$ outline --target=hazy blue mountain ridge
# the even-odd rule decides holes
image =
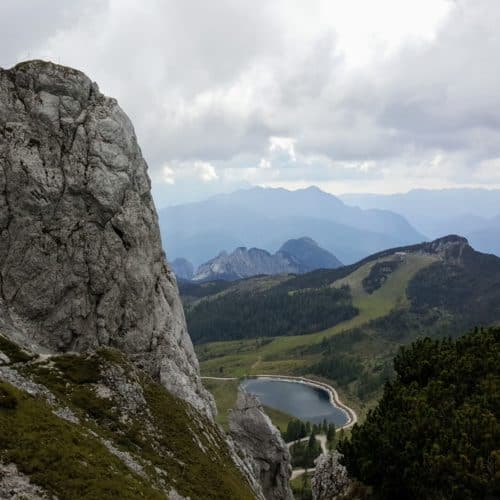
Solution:
[[[237,247],[257,247],[273,253],[279,249],[283,241],[308,236],[345,263],[351,263],[378,251],[392,247],[421,242],[426,238],[411,226],[404,218],[392,212],[379,210],[365,210],[355,207],[350,207],[334,196],[315,188],[293,191],[283,189],[254,188],[214,197],[202,202],[164,208],[159,213],[161,231],[167,255],[172,260],[179,257],[186,258],[196,266],[207,261],[222,250],[229,251]]]
[[[388,195],[370,194],[347,194],[340,197],[346,203],[358,206],[364,209],[381,209],[394,210],[402,215],[418,230],[430,238],[438,238],[444,235],[452,233],[463,234],[470,242],[473,247],[482,252],[500,255],[500,190],[476,189],[457,189],[427,190],[419,189],[404,193]]]

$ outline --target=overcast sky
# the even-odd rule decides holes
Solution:
[[[417,187],[500,186],[500,0],[297,0],[30,0],[0,0],[0,66],[7,68],[24,59],[43,58],[81,69],[97,82],[104,93],[116,97],[133,121],[150,170],[157,202],[163,206],[251,184],[297,188],[315,184],[335,194],[350,192],[400,192]]]

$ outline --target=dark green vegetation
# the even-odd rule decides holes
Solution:
[[[295,418],[289,422],[285,432],[282,433],[285,442],[291,442],[296,440],[301,439],[311,434],[311,426],[309,422],[304,422],[300,420]]]
[[[299,419],[294,418],[289,421],[285,431],[281,433],[285,442],[292,442],[309,436],[312,434],[316,435],[319,434],[325,434],[328,442],[333,442],[335,437],[335,425],[332,423],[329,424],[325,419],[322,424],[312,424],[309,422],[304,422]]]
[[[11,341],[6,337],[0,334],[0,351],[6,355],[11,363],[24,362],[28,361],[33,358],[29,353],[19,347],[18,345]]]
[[[55,402],[48,404],[43,397],[35,397],[4,382],[0,382],[0,459],[5,462],[12,462],[35,483],[62,500],[78,498],[87,499],[155,499],[167,498],[170,488],[191,499],[253,498],[248,486],[230,458],[224,437],[214,425],[183,401],[175,397],[128,361],[126,357],[116,350],[104,349],[93,355],[68,355],[53,357],[44,362],[28,361],[15,366],[20,373],[48,389],[55,397]],[[57,416],[54,410],[68,407],[78,419],[77,423],[69,422]],[[127,454],[131,467],[119,458],[116,453]]]
[[[395,260],[390,260],[378,262],[373,265],[367,277],[363,279],[362,284],[365,291],[370,294],[376,290],[380,288],[387,279],[389,275],[397,269],[401,263],[400,258]]]
[[[292,445],[290,448],[292,463],[293,468],[312,468],[315,466],[314,461],[322,452],[320,443],[316,439],[314,434],[311,434],[308,440],[300,441]]]
[[[292,480],[290,484],[291,484],[292,491],[296,500],[312,500],[311,480],[310,473],[307,472]]]
[[[363,482],[374,487],[374,498],[454,499],[477,498],[499,498],[500,491],[500,329],[477,330],[456,340],[419,340],[407,348],[402,348],[394,362],[396,379],[386,385],[382,399],[376,408],[369,413],[364,424],[353,428],[350,442],[345,440],[339,445],[350,473]]]
[[[350,293],[347,287],[339,289],[327,287],[318,289],[289,291],[286,287],[277,286],[263,291],[259,294],[243,291],[233,294],[221,294],[216,300],[201,300],[196,304],[185,308],[190,334],[194,342],[200,343],[215,340],[233,340],[243,338],[267,337],[285,335],[300,335],[324,329],[354,317],[358,311],[352,304]]]
[[[184,300],[190,301],[216,294],[231,286],[230,282],[220,280],[197,284],[187,281],[179,280],[178,286]]]
[[[469,328],[475,325],[486,325],[500,320],[500,259],[496,256],[475,252],[472,248],[467,246],[463,250],[460,256],[453,257],[446,261],[436,263],[421,272],[418,280],[411,281],[408,291],[415,312],[421,313],[430,309],[442,308],[465,322],[465,328]]]

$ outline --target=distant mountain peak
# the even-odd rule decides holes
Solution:
[[[319,246],[317,242],[311,238],[306,236],[298,238],[288,240],[283,246],[289,243],[301,243],[308,244],[314,246]]]
[[[194,281],[205,281],[221,279],[230,281],[262,274],[274,275],[279,274],[299,274],[321,268],[339,268],[342,264],[333,254],[322,248],[309,236],[296,239],[291,239],[284,243],[278,252],[271,254],[266,249],[239,247],[229,254],[225,252],[201,265],[193,278]]]

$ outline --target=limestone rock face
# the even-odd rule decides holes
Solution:
[[[264,412],[257,398],[240,390],[235,408],[231,410],[229,422],[231,434],[238,452],[245,462],[250,465],[253,470],[253,475],[259,480],[264,496],[268,500],[293,500],[293,494],[289,485],[291,473],[290,457],[288,449],[279,432],[272,424],[269,418]]]
[[[312,486],[312,491],[314,500],[333,500],[347,492],[351,486],[351,482],[348,476],[347,469],[340,462],[341,454],[335,451],[329,453],[320,455],[316,462],[316,468],[311,482]]]
[[[132,124],[115,100],[101,94],[96,84],[80,71],[40,61],[30,61],[0,72],[0,325],[5,331],[20,334],[37,351],[87,351],[102,346],[113,346],[126,353],[140,366],[146,369],[169,390],[204,412],[211,413],[213,404],[200,382],[198,364],[187,330],[175,278],[165,260],[145,162],[140,151]]]
[[[52,497],[41,488],[31,483],[29,477],[26,476],[18,471],[15,464],[6,464],[0,463],[0,498],[4,499],[19,500],[47,500]]]

